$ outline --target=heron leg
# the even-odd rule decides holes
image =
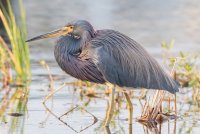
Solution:
[[[109,101],[110,103],[109,104],[109,108],[107,113],[105,122],[104,126],[107,126],[105,127],[109,126],[111,120],[113,116],[114,110],[114,102],[115,88],[115,84],[112,89]]]
[[[132,103],[130,98],[127,92],[125,91],[124,90],[124,94],[128,104],[129,113],[129,117],[128,122],[129,120],[129,125],[133,124],[132,123],[133,109]]]

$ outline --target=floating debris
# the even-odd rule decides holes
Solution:
[[[19,87],[26,87],[28,85],[23,84],[19,84],[15,83],[17,84],[10,84],[10,87],[14,87],[12,88]]]
[[[23,116],[25,114],[19,113],[8,113],[9,116],[18,117]]]

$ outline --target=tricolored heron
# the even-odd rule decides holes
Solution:
[[[58,30],[41,35],[27,41],[32,41],[47,38],[60,37],[57,42],[55,47],[54,54],[57,62],[60,67],[68,74],[76,78],[81,80],[88,81],[96,83],[111,83],[113,86],[111,95],[110,100],[110,104],[108,114],[106,118],[105,126],[108,126],[111,120],[113,113],[113,108],[115,88],[116,86],[123,87],[141,88],[152,89],[165,90],[175,94],[178,90],[180,84],[171,78],[161,67],[157,62],[142,46],[132,39],[125,35],[119,32],[112,30],[94,30],[93,26],[87,21],[83,20],[79,20],[70,23]],[[132,105],[129,97],[125,92],[125,96],[128,102],[130,115],[132,121]],[[128,123],[132,123],[131,121]]]

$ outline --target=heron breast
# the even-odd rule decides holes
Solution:
[[[66,50],[63,47],[62,49],[58,46],[56,47],[54,52],[56,60],[58,64],[61,68],[64,71],[68,74],[78,79],[83,80],[89,81],[97,83],[105,83],[105,81],[102,74],[101,73],[97,68],[91,59],[89,59],[85,57],[79,57],[80,53],[80,51],[75,53],[70,53]]]

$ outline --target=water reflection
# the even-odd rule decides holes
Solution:
[[[149,123],[148,126],[146,125],[143,126],[144,134],[159,134],[166,133],[170,134],[168,133],[172,134],[176,134],[176,119],[172,121],[170,121],[170,120],[164,123],[168,124],[167,125],[167,131],[163,132],[165,131],[162,131],[163,127],[162,129],[163,123],[157,124],[153,123]],[[171,128],[171,124],[173,125]]]
[[[56,96],[63,90],[71,86],[66,84],[65,86],[61,85],[60,91],[56,93],[54,97],[48,99],[44,106],[47,112],[43,111],[38,111],[36,115],[38,119],[43,112],[48,113],[41,117],[43,118],[40,123],[40,127],[46,130],[52,121],[55,128],[57,128],[60,126],[55,124],[56,120],[60,122],[63,126],[62,132],[69,129],[75,133],[86,133],[95,131],[95,132],[100,134],[103,133],[113,133],[130,134],[138,132],[146,134],[151,134],[180,133],[192,133],[194,128],[198,125],[198,121],[192,120],[188,122],[187,118],[180,122],[183,119],[179,119],[179,125],[177,128],[177,121],[175,118],[174,120],[170,119],[166,121],[161,124],[153,122],[145,125],[139,124],[135,118],[133,120],[133,125],[128,125],[127,113],[126,106],[125,98],[123,97],[123,93],[117,92],[118,99],[116,100],[115,109],[114,119],[111,123],[109,127],[103,127],[106,106],[108,110],[108,96],[105,94],[110,91],[103,92],[96,87],[102,88],[99,86],[92,86],[98,89],[95,92],[95,96],[91,95],[93,91],[88,91],[86,87],[84,88],[86,84],[77,82],[72,84],[70,90],[74,92],[69,93],[72,98],[70,99],[65,97],[58,101],[60,96]],[[29,118],[34,115],[33,111],[29,107],[29,111],[27,108],[27,101],[28,87],[9,87],[4,89],[1,95],[2,100],[1,103],[1,116],[0,131],[4,133],[26,133],[26,129],[23,128],[27,127],[27,120],[30,127],[34,127]],[[132,97],[132,100],[134,108],[134,117],[139,117],[138,116],[139,103],[135,103],[138,101],[137,92],[131,94],[134,94],[136,98]],[[82,89],[78,88],[77,84],[78,85],[84,85]],[[30,105],[35,105],[32,100],[34,99],[32,97]],[[42,102],[36,101],[36,105],[38,105]],[[182,106],[180,106],[178,111],[182,110]],[[144,102],[144,97],[140,101]],[[76,101],[71,101],[75,99],[79,99]],[[53,121],[51,117],[55,117]],[[31,121],[35,121],[32,118]],[[104,103],[105,107],[102,105]],[[58,107],[56,106],[61,105]]]
[[[72,84],[70,83],[64,83],[63,85],[58,88],[54,91],[52,91],[49,95],[48,94],[45,98],[43,102],[43,104],[45,108],[49,113],[50,114],[57,118],[60,121],[70,128],[72,130],[77,133],[79,133],[85,130],[95,124],[98,120],[96,116],[95,116],[84,108],[79,106],[80,105],[69,104],[73,108],[69,108],[71,109],[65,113],[60,115],[56,115],[53,111],[53,105],[51,105],[51,108],[48,108],[47,104],[46,106],[46,101],[51,97],[57,92],[63,88],[67,85]],[[74,115],[76,116],[80,114],[84,113],[84,116],[88,116],[92,117],[92,122],[89,124],[85,126],[80,126],[80,128],[79,129],[75,129],[76,124],[71,124],[66,121],[67,118],[74,118],[70,116],[70,115],[74,114],[75,111],[78,111],[82,113],[76,114]],[[75,117],[74,119],[80,120],[80,118]],[[49,114],[45,120],[46,122],[47,120],[49,116]],[[52,103],[50,104],[53,104],[53,99],[52,97]],[[44,121],[43,123],[45,123]],[[71,123],[73,123],[72,121]],[[89,101],[88,102],[89,104]]]
[[[98,122],[99,125],[94,130],[98,133],[103,133],[103,132],[108,134],[115,133],[127,133],[132,134],[134,129],[134,125],[137,120],[135,120],[133,125],[128,125],[127,119],[123,119],[119,116],[122,110],[122,103],[126,103],[122,100],[116,100],[115,111],[114,116],[115,120],[112,120],[110,127],[105,127],[103,126],[104,122],[105,121],[97,117],[86,109],[90,107],[90,103],[91,103],[97,99],[99,102],[101,99],[105,99],[106,96],[104,96],[105,94],[100,93],[96,93],[96,95],[95,96],[90,94],[89,96],[84,89],[78,90],[80,93],[79,99],[82,101],[82,105],[72,103],[66,104],[71,106],[68,109],[64,114],[62,113],[58,113],[56,114],[53,107],[49,108],[46,104],[47,102],[50,106],[53,102],[53,100],[50,105],[48,102],[52,98],[49,98],[53,96],[51,92],[45,100],[44,106],[47,111],[58,120],[64,124],[69,128],[75,132],[78,133],[82,132],[88,129],[94,125]],[[145,134],[161,134],[162,132],[162,125],[163,123],[168,124],[167,127],[168,133],[176,133],[176,119],[174,120],[168,119],[170,120],[161,123],[153,122],[149,122],[146,124],[141,124],[142,127],[143,125],[143,130]],[[81,84],[81,86],[85,87],[84,83],[76,82],[72,84],[76,93],[77,93],[77,87],[75,86],[79,85],[79,89]],[[53,92],[55,93],[64,88],[66,88],[64,87],[70,83],[66,83],[62,85],[58,88],[58,89]],[[47,122],[49,117],[49,115],[48,115],[44,122],[43,123]],[[118,97],[116,98],[122,98],[124,97],[120,97],[120,92],[118,92]],[[108,100],[107,102],[107,111],[109,107],[109,105]],[[174,124],[172,128],[170,124]],[[100,97],[95,97],[97,96],[102,96]],[[93,91],[88,91],[91,92]],[[106,111],[105,114],[106,116]]]
[[[81,107],[80,108],[77,104],[77,106],[68,111],[64,114],[59,117],[59,120],[63,122],[64,124],[64,121],[66,125],[76,132],[79,133],[87,129],[96,123],[98,120],[93,114],[89,112],[85,109]],[[70,115],[70,114],[74,114],[75,111],[79,111],[84,113],[85,116],[91,116],[92,117],[91,121],[92,120],[91,124],[89,124],[85,126],[81,126],[81,129],[78,131],[73,128],[75,127],[68,124],[63,120],[66,120],[66,118],[71,118]]]
[[[3,122],[3,126],[1,123],[0,128],[0,132],[13,134],[14,133],[23,133],[25,120],[26,113],[27,109],[28,95],[28,87],[9,87],[4,88],[2,92],[1,90],[0,115],[0,119],[2,124]]]
[[[199,106],[194,109],[193,103],[190,98],[190,89],[182,92],[180,95],[178,103],[179,110],[179,114],[185,118],[179,121],[178,127],[177,125],[178,121],[172,120],[166,122],[162,124],[141,125],[134,120],[132,127],[128,125],[126,109],[122,94],[117,93],[115,117],[109,128],[102,128],[104,114],[105,110],[108,105],[106,98],[110,90],[98,90],[99,93],[95,94],[91,92],[87,92],[81,88],[76,88],[76,92],[72,91],[70,86],[65,88],[69,91],[62,92],[52,100],[49,100],[50,104],[46,109],[49,113],[48,116],[41,105],[42,96],[45,96],[48,85],[46,80],[48,76],[40,66],[33,62],[41,59],[45,59],[49,62],[54,74],[58,79],[59,84],[63,80],[68,81],[72,80],[60,70],[54,60],[52,50],[53,41],[43,41],[31,46],[31,52],[33,80],[31,87],[31,92],[29,102],[29,112],[27,108],[27,97],[28,91],[27,87],[9,87],[5,89],[1,89],[0,96],[1,101],[0,114],[1,123],[0,124],[0,133],[29,133],[35,131],[35,133],[53,133],[55,128],[57,133],[64,133],[69,131],[70,126],[73,130],[77,125],[79,130],[75,129],[78,132],[80,132],[81,123],[88,125],[87,111],[95,115],[94,117],[89,114],[92,118],[88,118],[93,124],[81,133],[86,133],[95,131],[98,133],[133,133],[150,133],[154,134],[161,133],[199,133],[199,114],[195,115],[194,111],[199,112]],[[164,40],[170,40],[175,37],[176,42],[175,51],[178,52],[184,50],[198,50],[200,41],[199,34],[199,28],[200,20],[198,16],[200,9],[200,4],[198,0],[191,1],[183,0],[181,2],[177,0],[169,0],[167,3],[162,1],[143,1],[129,0],[125,1],[117,0],[99,1],[87,0],[75,0],[71,1],[63,0],[56,0],[52,3],[47,0],[25,0],[25,4],[27,11],[28,36],[33,36],[39,33],[45,32],[65,24],[70,20],[79,19],[87,19],[94,25],[96,29],[111,28],[118,30],[125,33],[139,42],[150,52],[160,58],[160,43]],[[141,104],[146,97],[146,93],[142,95],[138,90],[132,96],[134,104],[134,117],[138,117],[141,112]],[[67,121],[67,125],[72,122],[73,125],[66,127],[65,117],[59,118],[64,113],[73,109],[71,117],[75,116],[78,120],[79,115],[83,114],[83,119],[78,122],[75,120]],[[63,122],[64,127],[55,121]],[[16,6],[18,1],[13,1]],[[50,119],[53,115],[56,119]],[[30,114],[27,117],[27,111]],[[86,90],[92,89],[87,87]],[[37,127],[40,122],[41,126]],[[60,104],[60,107],[55,107]],[[79,103],[77,108],[77,103]]]

